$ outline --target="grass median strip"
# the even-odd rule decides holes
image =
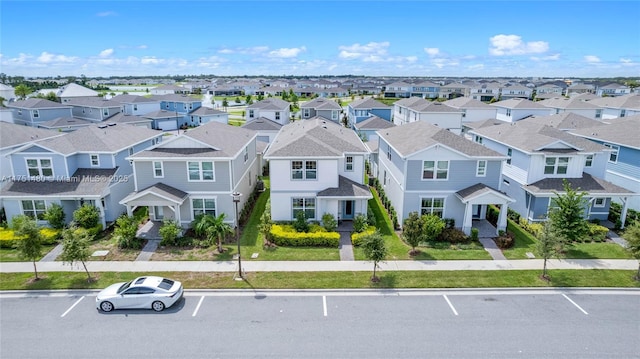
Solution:
[[[540,270],[480,271],[400,271],[380,272],[380,282],[375,284],[370,283],[371,272],[265,272],[247,273],[245,281],[233,281],[233,273],[205,272],[153,272],[154,275],[164,276],[181,281],[186,289],[283,289],[394,288],[486,288],[527,287],[617,287],[640,288],[640,282],[633,280],[634,270],[605,270],[592,269],[588,270],[550,270],[550,282],[540,279]],[[86,272],[48,272],[39,274],[42,279],[32,283],[33,273],[0,273],[0,290],[44,290],[67,289],[101,289],[115,282],[128,280],[150,273],[127,272],[109,272],[91,273],[97,280],[91,283],[87,282]]]

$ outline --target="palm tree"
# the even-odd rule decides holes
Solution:
[[[217,239],[217,248],[219,253],[221,253],[225,250],[222,247],[222,239],[228,234],[232,233],[232,229],[230,225],[224,222],[226,215],[223,213],[216,217],[209,214],[202,214],[197,216],[193,224],[193,228],[197,236],[205,236],[212,242]]]

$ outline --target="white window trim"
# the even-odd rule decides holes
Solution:
[[[613,151],[609,153],[609,155],[608,162],[613,163],[617,163],[620,153],[619,154],[620,146],[611,144],[605,143],[603,145],[613,150]],[[615,152],[615,161],[613,161],[612,162],[611,157]]]
[[[418,212],[422,215],[423,208],[427,208],[422,206],[422,201],[425,199],[430,199],[433,201],[432,202],[437,199],[441,199],[442,201],[442,216],[441,218],[445,219],[446,207],[446,197],[442,197],[434,196],[435,197],[427,196],[421,196],[419,199],[419,206],[420,212]],[[431,206],[433,207],[431,207],[430,206],[431,212],[426,214],[433,214],[433,210],[435,207]]]
[[[569,166],[571,161],[571,157],[565,156],[550,156],[544,158],[544,165],[543,174],[548,175],[566,175],[568,172]],[[558,173],[558,169],[561,167],[560,164],[560,158],[567,158],[566,166],[566,170],[567,169],[565,173]],[[546,160],[550,158],[554,158],[553,172],[551,173],[546,173],[546,168],[552,166],[547,164]]]
[[[448,179],[448,175],[450,172],[450,161],[448,160],[423,160],[422,162],[421,173],[421,180],[424,181],[447,181]],[[425,178],[424,175],[424,168],[425,162],[434,162],[434,165],[433,178]],[[438,176],[438,163],[440,162],[445,162],[447,163],[446,174],[446,178],[437,178]]]
[[[585,158],[585,167],[589,168],[592,167],[593,163],[593,155],[587,155]]]
[[[32,114],[33,118],[37,118],[41,117],[39,115],[39,110],[32,110]]]
[[[478,160],[477,162],[476,173],[476,177],[486,177],[487,169],[487,160]],[[480,166],[481,162],[484,163],[484,167],[482,169],[483,172],[481,174],[480,171],[481,167]]]
[[[215,171],[215,162],[213,161],[186,161],[186,166],[187,178],[188,182],[215,182],[216,178]],[[198,167],[199,173],[199,179],[195,180],[190,179],[189,166],[189,162],[198,163],[199,169]],[[213,177],[211,180],[207,179],[203,179],[203,168],[202,163],[211,163],[212,165]]]
[[[91,167],[99,167],[100,165],[100,158],[99,154],[90,154],[90,163]],[[94,158],[93,160],[94,155],[97,163],[95,165],[94,162]]]
[[[38,220],[36,212],[37,213],[35,205],[35,201],[41,201],[44,203],[45,211],[44,209],[45,213],[47,209],[47,201],[45,200],[21,199],[19,202],[20,204],[20,213],[24,215],[25,215],[25,210],[23,205],[23,201],[30,201],[32,204],[34,209],[32,210],[33,214],[36,214],[35,219],[37,221],[46,221],[43,219],[39,219]]]
[[[161,161],[152,161],[153,173],[153,177],[156,178],[164,178],[164,173],[163,162]],[[158,175],[156,173],[156,166],[155,168],[156,163],[158,163],[160,164],[160,168],[159,169],[161,173],[162,174]]]
[[[290,180],[295,181],[317,181],[318,179],[318,171],[319,173],[318,165],[318,161],[316,160],[292,160],[289,167],[290,171]],[[315,162],[316,164],[315,173],[316,171],[316,177],[314,178],[307,178],[307,170],[306,166],[307,162]],[[302,169],[301,167],[302,174],[302,178],[293,178],[293,162],[302,162]]]
[[[199,199],[203,200],[203,207],[204,205],[204,200],[210,200],[213,199],[214,201],[214,209],[216,217],[219,214],[217,200],[217,196],[195,196],[189,198],[189,202],[191,219],[192,221],[195,220],[194,209],[193,204],[193,200],[198,199]]]
[[[303,201],[302,211],[304,212],[306,217],[306,209],[307,211],[306,200],[308,199],[312,199],[314,204],[313,207],[314,212],[314,216],[306,218],[308,220],[312,220],[316,219],[318,207],[317,198],[313,197],[305,196],[301,197],[291,197],[291,218],[294,219],[296,218],[294,212],[297,209],[301,209],[299,208],[294,209],[293,203],[294,204],[294,199],[302,199]]]
[[[345,156],[345,172],[353,172],[354,170],[354,156]],[[348,168],[348,165],[351,165],[351,169]],[[349,163],[348,159],[351,158],[351,160]]]
[[[25,167],[27,175],[30,178],[51,178],[55,176],[55,174],[53,160],[51,157],[26,157],[24,158],[25,162]],[[42,160],[49,160],[51,164],[51,170],[52,174],[50,176],[46,176],[42,175],[41,159]],[[37,168],[39,172],[39,176],[32,176],[29,172],[29,168],[28,161],[30,160],[36,160],[37,162]]]
[[[595,198],[594,201],[593,207],[596,208],[604,208],[606,205],[606,198],[600,197],[599,198]],[[598,204],[599,199],[600,200],[602,200],[602,203],[600,204]]]
[[[249,159],[248,146],[245,146],[244,153],[244,162],[245,164],[248,160]]]

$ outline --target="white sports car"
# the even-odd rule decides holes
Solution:
[[[96,298],[96,305],[97,309],[107,312],[117,309],[152,309],[158,312],[170,307],[183,297],[183,287],[181,282],[165,278],[154,276],[139,277],[131,281],[118,283],[111,285],[100,292]]]

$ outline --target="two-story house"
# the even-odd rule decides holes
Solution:
[[[506,210],[513,200],[507,195],[499,191],[501,169],[505,156],[444,129],[421,121],[416,121],[405,125],[378,131],[379,136],[378,157],[378,178],[397,213],[401,223],[412,212],[416,211],[421,214],[433,214],[443,218],[454,219],[457,227],[469,234],[473,225],[472,219],[481,219],[485,217],[487,206],[491,204],[499,205],[503,210],[498,222],[497,230],[504,230],[506,226]]]
[[[620,84],[612,83],[607,85],[599,87],[596,91],[596,96],[610,96],[614,97],[617,96],[621,96],[631,94],[631,89],[627,86]]]
[[[133,189],[133,171],[127,157],[146,148],[156,144],[162,140],[162,134],[147,128],[128,125],[116,125],[98,124],[78,129],[57,137],[49,138],[26,144],[10,153],[10,165],[13,181],[3,187],[0,193],[8,220],[16,215],[23,214],[30,215],[41,220],[44,212],[52,203],[60,204],[64,209],[67,221],[72,221],[73,212],[83,204],[87,203],[99,208],[100,220],[103,225],[114,220],[125,211],[125,207],[119,204],[120,200]]]
[[[240,198],[239,209],[243,206],[256,184],[259,173],[259,166],[256,157],[256,133],[250,130],[216,122],[210,122],[167,140],[158,145],[132,155],[128,159],[132,162],[134,174],[134,188],[120,203],[126,207],[127,213],[132,214],[136,207],[148,207],[151,219],[158,221],[169,219],[178,221],[184,228],[188,228],[193,220],[200,214],[210,214],[216,216],[224,213],[226,222],[236,223],[236,214],[231,193],[238,192],[244,195]]]
[[[188,119],[187,125],[193,127],[208,123],[209,122],[215,122],[227,124],[228,123],[229,115],[227,112],[218,110],[208,107],[201,106],[194,110],[188,114],[189,121]]]
[[[549,98],[560,97],[564,95],[565,88],[568,86],[564,85],[561,85],[557,83],[548,83],[546,84],[541,84],[535,88],[536,92],[535,97],[536,100],[548,99]]]
[[[393,121],[396,126],[418,121],[424,121],[429,123],[449,130],[460,135],[462,128],[462,117],[464,112],[458,109],[451,107],[440,102],[434,102],[416,97],[411,98],[402,99],[394,103],[394,108]]]
[[[72,118],[72,107],[68,105],[63,104],[45,99],[35,98],[30,98],[25,100],[17,101],[8,104],[7,107],[12,109],[13,113],[13,123],[28,126],[37,127],[41,123],[56,119],[62,117]]]
[[[276,136],[279,132],[283,125],[279,123],[270,120],[263,117],[249,121],[244,123],[241,127],[257,132],[257,141],[261,142],[270,143],[274,140]]]
[[[434,99],[438,97],[440,90],[440,85],[429,81],[424,81],[412,85],[411,92],[411,97],[419,97],[427,99]]]
[[[157,111],[161,110],[160,100],[156,99],[149,98],[142,96],[126,94],[123,94],[115,96],[110,99],[121,104],[121,112],[128,115],[136,115],[138,116]]]
[[[442,86],[440,88],[439,94],[439,98],[450,100],[460,97],[469,97],[471,89],[469,85],[457,82],[453,82]]]
[[[532,89],[528,87],[524,86],[520,84],[507,84],[501,88],[500,96],[501,100],[504,100],[514,98],[519,98],[530,99],[532,95]]]
[[[72,106],[72,117],[93,122],[101,122],[118,113],[121,111],[122,107],[120,103],[115,101],[107,100],[97,97],[93,98],[78,98],[70,99],[64,104]]]
[[[591,99],[588,102],[602,108],[602,119],[605,120],[614,118],[630,116],[640,114],[640,94],[631,94],[627,95],[612,97],[602,97]]]
[[[397,81],[399,82],[394,82],[387,85],[384,89],[384,98],[410,98],[411,92],[413,85],[402,81]]]
[[[575,98],[555,97],[557,98],[545,99],[536,103],[552,109],[551,114],[558,114],[566,112],[571,112],[591,119],[600,120],[602,119],[603,109],[591,102],[579,98]]]
[[[301,119],[306,120],[318,116],[331,121],[336,122],[340,122],[340,115],[342,111],[342,108],[336,101],[321,97],[308,101],[300,105]]]
[[[479,121],[490,119],[495,119],[497,114],[497,110],[496,108],[478,100],[467,97],[459,97],[443,102],[444,104],[462,112],[462,119],[463,123]]]
[[[515,122],[531,116],[543,116],[550,115],[555,111],[538,103],[525,99],[516,98],[518,99],[512,99],[499,101],[489,105],[497,108],[496,119],[507,122]]]
[[[291,114],[290,111],[290,103],[286,101],[276,98],[267,98],[247,106],[245,116],[247,122],[257,119],[261,117],[273,121],[282,125],[289,123]]]
[[[74,100],[82,99],[87,98],[99,98],[99,93],[96,91],[83,86],[79,85],[75,83],[68,83],[60,88],[56,93],[56,96],[60,99],[61,103],[65,103]]]
[[[387,129],[395,126],[393,123],[376,116],[372,116],[365,120],[354,125],[354,130],[364,143],[369,152],[369,156],[365,159],[369,161],[371,175],[376,176],[378,172],[377,168],[378,158],[378,146],[379,142],[378,137],[378,131]]]
[[[477,83],[473,83],[469,84],[470,88],[470,97],[473,99],[484,102],[488,102],[499,98],[501,89],[501,85],[496,82],[490,82],[486,83],[481,82]]]
[[[368,187],[364,183],[365,157],[368,151],[355,132],[338,124],[320,117],[303,121],[297,121],[284,126],[268,148],[265,157],[269,162],[271,181],[270,197],[272,219],[276,221],[290,221],[296,218],[297,212],[303,212],[308,220],[321,220],[324,213],[329,213],[339,220],[350,220],[359,214],[367,214],[368,201],[372,196]]]
[[[595,127],[574,129],[569,132],[574,135],[591,140],[601,145],[608,147],[611,151],[608,156],[605,166],[606,169],[604,179],[614,184],[624,188],[636,194],[640,194],[640,115],[636,115],[610,124],[603,124]],[[628,197],[627,203],[627,207],[640,212],[640,196]]]
[[[347,113],[348,122],[351,128],[353,127],[358,123],[366,120],[374,116],[383,119],[387,121],[391,121],[392,115],[393,107],[389,106],[370,97],[367,97],[362,99],[358,99],[348,104]]]
[[[526,120],[513,123],[479,128],[470,132],[482,138],[482,145],[508,157],[502,171],[502,181],[500,189],[517,201],[511,207],[529,221],[539,221],[547,219],[549,209],[553,207],[556,194],[564,194],[563,180],[567,180],[573,189],[586,192],[585,199],[589,202],[585,211],[586,219],[607,220],[612,197],[619,197],[625,200],[634,194],[630,191],[605,180],[605,168],[610,155],[610,149],[592,141],[572,135],[564,131],[542,124]]]

